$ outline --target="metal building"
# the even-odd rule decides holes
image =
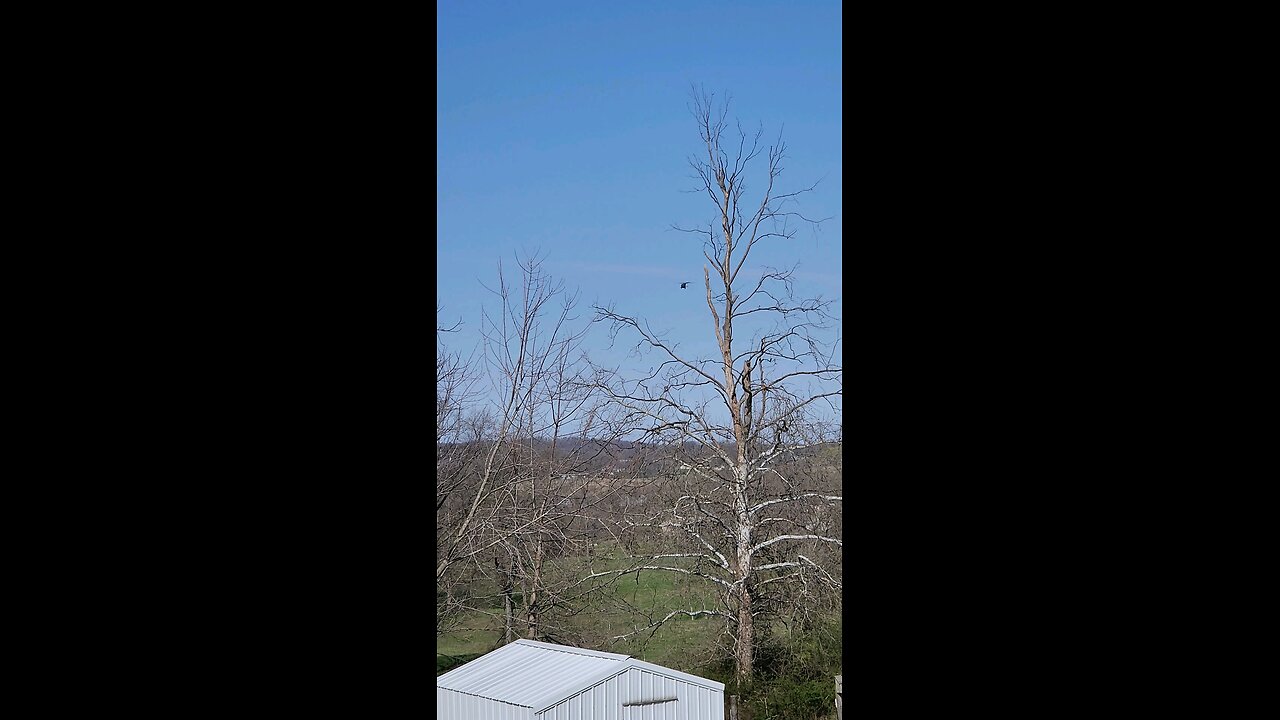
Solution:
[[[724,684],[615,653],[609,653],[520,639],[437,677],[437,716],[443,720],[724,720]]]

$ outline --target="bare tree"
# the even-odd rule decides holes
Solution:
[[[439,320],[443,308],[437,304],[436,454],[436,495],[437,547],[446,547],[437,557],[437,634],[448,631],[464,604],[469,583],[456,572],[447,577],[457,558],[448,540],[466,534],[471,522],[463,511],[476,499],[479,506],[494,493],[478,482],[479,466],[492,425],[491,418],[476,408],[478,374],[474,365],[474,355],[466,356],[445,344],[446,334],[456,332],[462,320],[446,328]]]
[[[591,525],[599,523],[589,512],[608,497],[615,482],[599,468],[611,440],[599,432],[611,428],[599,403],[582,345],[590,326],[574,316],[577,298],[544,271],[537,256],[518,260],[518,280],[511,282],[499,262],[497,286],[489,289],[497,302],[483,311],[480,327],[484,345],[480,363],[464,363],[442,352],[438,357],[438,424],[463,440],[450,444],[438,434],[437,503],[437,633],[457,627],[452,621],[465,614],[493,614],[492,603],[501,602],[499,645],[522,635],[535,638],[562,631],[556,619],[581,611],[590,586],[576,573],[559,566],[584,553]],[[489,411],[474,411],[460,423],[455,387],[481,367],[489,379]],[[454,448],[453,463],[441,464],[442,447]],[[497,597],[475,590],[488,586],[496,587]]]
[[[590,388],[580,381],[582,342],[588,327],[573,327],[577,296],[566,293],[563,282],[554,282],[542,269],[539,257],[518,260],[521,282],[517,287],[509,284],[499,262],[499,285],[491,290],[498,303],[497,313],[483,315],[486,366],[496,379],[494,385],[502,388],[512,431],[511,461],[518,481],[508,491],[505,527],[519,528],[504,536],[495,551],[494,567],[503,601],[503,643],[514,639],[520,623],[527,637],[538,638],[548,602],[545,591],[547,559],[560,554],[572,554],[568,531],[578,503],[585,500],[590,479],[573,473],[574,457],[557,457],[559,441],[590,399]],[[520,617],[516,618],[515,589],[520,589]]]
[[[456,332],[461,323],[461,319],[448,329],[440,325],[439,318],[443,308],[437,303],[437,365],[436,394],[437,410],[436,421],[437,443],[437,511],[462,479],[470,460],[469,449],[465,443],[467,432],[466,424],[472,420],[467,417],[467,407],[474,399],[477,374],[472,367],[473,357],[465,357],[458,351],[449,347],[444,340],[444,334]]]
[[[763,129],[749,135],[738,123],[736,137],[727,137],[728,102],[717,109],[710,95],[695,93],[691,109],[704,147],[689,160],[700,186],[716,208],[715,219],[705,228],[674,228],[703,237],[705,302],[717,349],[712,357],[687,357],[640,318],[597,305],[597,321],[609,323],[614,338],[623,331],[638,336],[637,348],[661,357],[661,364],[648,376],[630,380],[615,372],[601,372],[597,381],[624,412],[626,424],[642,428],[644,441],[670,443],[676,450],[681,474],[671,486],[676,492],[660,515],[626,518],[623,526],[667,527],[685,539],[682,546],[640,557],[630,570],[654,570],[681,573],[713,584],[721,602],[705,609],[674,612],[639,629],[652,631],[675,615],[716,616],[725,621],[739,680],[752,677],[757,618],[777,610],[773,591],[821,586],[836,591],[841,585],[838,551],[842,542],[822,508],[842,501],[840,480],[803,471],[802,459],[836,435],[815,410],[822,407],[838,415],[842,369],[833,362],[835,344],[825,339],[832,301],[795,298],[793,270],[750,270],[746,262],[760,242],[790,240],[801,225],[821,223],[800,213],[796,199],[816,186],[784,193],[777,187],[787,150],[781,139],[766,147],[761,144]],[[765,165],[758,202],[747,202],[747,172],[761,156]],[[834,548],[835,554],[819,554],[817,547]]]
[[[564,337],[571,304],[562,308],[548,339],[542,335],[542,317],[563,289],[538,271],[536,258],[522,267],[524,281],[518,290],[509,286],[500,261],[498,289],[490,290],[501,300],[497,316],[484,312],[481,330],[484,340],[484,367],[489,376],[494,412],[482,414],[490,433],[482,438],[485,451],[474,467],[474,482],[465,487],[465,501],[455,506],[455,513],[441,518],[440,511],[459,488],[447,487],[444,493],[437,478],[438,530],[444,530],[438,544],[437,583],[453,564],[466,560],[479,563],[479,558],[508,541],[511,536],[534,530],[543,517],[525,515],[513,524],[503,524],[516,516],[516,490],[522,478],[520,442],[530,442],[539,433],[537,408],[544,398],[537,394],[548,366],[558,353],[581,340],[581,334]]]

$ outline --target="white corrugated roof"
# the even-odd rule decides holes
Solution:
[[[621,670],[622,662],[629,659],[628,655],[588,650],[521,639],[500,648],[437,677],[437,687],[517,705],[532,707],[549,695],[568,693],[581,687],[584,677],[594,677],[613,669]]]

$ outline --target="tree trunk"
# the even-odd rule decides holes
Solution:
[[[540,536],[536,543],[531,590],[527,603],[526,621],[527,625],[527,638],[536,640],[538,636],[539,617],[538,598],[538,591],[541,579],[544,554],[544,543]]]
[[[509,643],[514,638],[512,592],[513,591],[512,572],[513,569],[509,565],[506,569],[499,567],[499,571],[502,575],[503,581],[502,589],[504,609],[504,624],[501,644]]]
[[[746,494],[746,467],[740,467],[737,472],[738,484],[735,501],[737,539],[738,587],[738,620],[735,652],[736,656],[736,674],[740,683],[750,680],[753,670],[754,644],[752,606],[751,567],[751,557],[752,529]]]
[[[739,591],[739,612],[737,632],[736,655],[736,664],[737,676],[740,682],[745,682],[750,679],[753,671],[753,639],[752,597],[750,589],[744,585]]]

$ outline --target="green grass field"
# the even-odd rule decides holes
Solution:
[[[627,654],[640,659],[731,684],[731,666],[707,662],[714,657],[716,645],[727,643],[721,618],[676,616],[650,637],[648,632],[613,643],[608,639],[631,632],[647,622],[619,604],[625,602],[659,619],[674,609],[714,608],[718,605],[709,584],[676,572],[647,570],[623,576],[610,586],[607,596],[591,608],[573,617],[557,619],[565,627],[595,640],[584,645],[597,649]],[[839,618],[832,615],[823,641],[812,635],[792,644],[781,662],[781,676],[741,689],[743,718],[806,719],[834,717],[833,675],[840,670]],[[479,610],[463,617],[460,629],[437,637],[437,675],[497,648],[502,628],[502,603],[495,597]],[[622,550],[602,544],[594,559],[594,571],[628,567]],[[476,586],[475,594],[496,596],[496,586]],[[757,651],[757,663],[763,668],[768,653]],[[780,637],[785,635],[781,625],[775,627]],[[666,559],[674,566],[682,559]],[[551,571],[569,572],[566,567]]]
[[[659,618],[676,609],[697,609],[714,607],[715,600],[704,583],[675,572],[646,570],[624,576],[612,584],[605,606],[562,620],[563,626],[572,631],[590,631],[590,635],[604,640],[634,631],[636,623],[647,624],[618,605],[627,603]],[[691,648],[710,648],[722,625],[717,618],[675,616],[650,637],[649,631],[617,642],[610,642],[599,649],[622,653],[677,669],[693,670]],[[498,644],[502,626],[502,604],[495,598],[485,609],[465,615],[461,623],[464,629],[439,636],[437,646],[437,672],[442,672],[464,661],[493,650]],[[596,556],[596,571],[626,568],[626,557],[616,548],[604,546]],[[496,587],[478,587],[477,592],[484,594],[496,594]],[[669,559],[674,567],[679,559]]]

